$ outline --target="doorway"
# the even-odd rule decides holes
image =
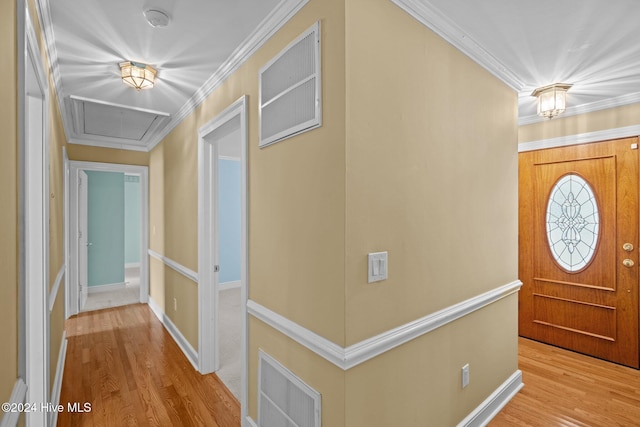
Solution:
[[[638,224],[639,218],[638,197],[638,137],[612,141],[526,152],[519,155],[520,226],[519,241],[519,273],[523,286],[520,292],[519,332],[522,336],[632,367],[638,368],[640,363],[639,345],[638,284]]]
[[[246,304],[248,287],[247,278],[247,144],[246,97],[242,97],[199,130],[199,234],[199,363],[200,373],[216,372],[227,387],[240,400],[244,418],[246,414],[247,336]]]
[[[49,369],[50,350],[49,337],[50,314],[49,307],[49,114],[48,81],[32,22],[24,2],[19,1],[17,5],[19,66],[18,75],[19,191],[19,302],[18,375],[23,381],[20,388],[23,402],[49,402],[52,394]],[[26,426],[47,426],[51,422],[45,411],[26,412]],[[7,423],[16,422],[19,414],[8,414],[3,418]]]
[[[68,316],[86,311],[139,302],[146,303],[148,299],[148,196],[148,182],[147,167],[140,166],[70,161],[69,166],[69,247]]]

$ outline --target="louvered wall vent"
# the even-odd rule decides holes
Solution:
[[[321,126],[321,91],[320,60],[320,23],[318,22],[289,45],[267,64],[260,69],[260,147],[277,142],[289,137]]]
[[[321,427],[321,397],[319,393],[307,385],[290,371],[274,359],[262,351],[259,351],[259,369],[258,426],[263,427]]]

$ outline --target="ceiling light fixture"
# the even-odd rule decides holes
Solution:
[[[157,28],[163,28],[168,26],[171,20],[171,16],[166,12],[160,9],[149,8],[143,11],[143,13],[147,21],[152,27]]]
[[[133,87],[139,91],[143,89],[149,89],[154,86],[156,74],[156,70],[152,67],[146,64],[131,61],[127,61],[119,64],[121,72],[121,77],[123,82]]]
[[[573,86],[570,84],[555,83],[554,84],[538,88],[533,91],[531,95],[538,98],[537,115],[550,119],[564,112],[566,108],[566,92]]]

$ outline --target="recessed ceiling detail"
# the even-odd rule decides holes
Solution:
[[[125,106],[74,96],[70,96],[68,100],[73,122],[73,135],[69,142],[80,144],[117,147],[145,151],[150,138],[167,124],[170,118],[168,113]]]

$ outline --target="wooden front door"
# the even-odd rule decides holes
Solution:
[[[639,331],[638,268],[639,259],[638,236],[638,137],[620,140],[520,153],[519,158],[519,275],[523,283],[519,303],[519,333],[523,336],[632,367],[638,368],[640,360],[638,350]]]

